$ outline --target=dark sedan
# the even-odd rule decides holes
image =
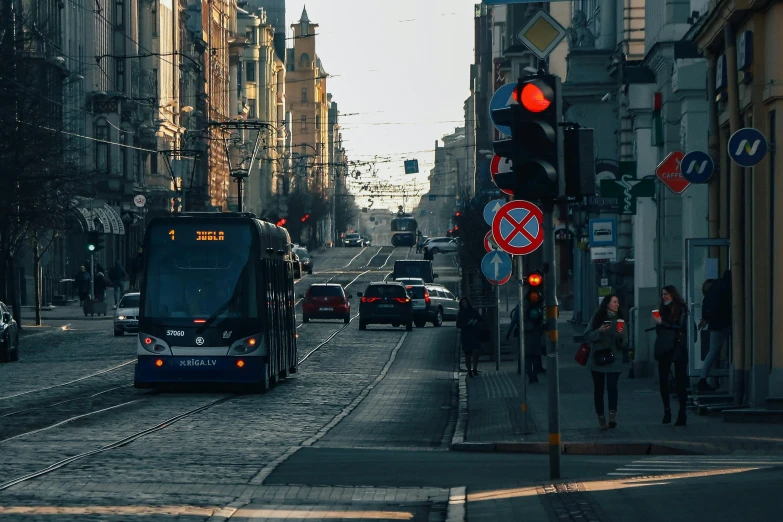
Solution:
[[[19,331],[17,323],[13,318],[10,309],[4,303],[0,302],[0,362],[18,361],[19,357]]]
[[[411,331],[413,327],[413,307],[411,299],[403,284],[390,282],[388,283],[371,283],[366,289],[364,293],[356,293],[361,299],[359,311],[359,330],[365,330],[368,324],[391,324],[394,328],[404,324],[407,331]]]

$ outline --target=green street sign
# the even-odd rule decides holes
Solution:
[[[617,213],[636,215],[636,198],[643,197],[653,197],[655,193],[655,180],[651,179],[645,179],[641,180],[624,177],[620,180],[602,180],[600,186],[600,195],[602,198],[613,199],[617,201]]]

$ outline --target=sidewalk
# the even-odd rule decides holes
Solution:
[[[83,310],[78,301],[74,302],[69,302],[69,304],[64,306],[55,306],[43,309],[41,312],[41,317],[43,321],[62,321],[85,320],[112,320],[114,315],[113,302],[113,294],[108,303],[106,316],[85,316]],[[33,325],[35,320],[35,312],[34,307],[28,306],[22,306],[22,322],[23,326]]]
[[[629,379],[627,373],[622,374],[619,385],[618,426],[613,430],[600,431],[593,405],[593,386],[590,372],[576,363],[573,358],[579,345],[573,342],[573,335],[582,333],[584,328],[567,323],[562,316],[559,325],[560,428],[563,452],[567,454],[676,454],[680,453],[719,454],[750,451],[777,452],[783,450],[783,435],[778,424],[725,423],[720,417],[698,416],[695,412],[689,411],[687,428],[661,424],[663,410],[657,384],[652,378]],[[525,430],[525,416],[522,410],[525,383],[517,373],[517,362],[506,357],[501,358],[500,372],[495,372],[495,362],[479,362],[479,377],[467,378],[463,371],[460,375],[460,390],[463,407],[463,418],[452,445],[452,449],[466,451],[515,451],[535,453],[548,453],[548,374],[539,375],[539,384],[527,384],[527,434]],[[672,396],[672,409],[676,417],[678,405],[676,398]]]

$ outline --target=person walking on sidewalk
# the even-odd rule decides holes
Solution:
[[[127,277],[127,273],[118,258],[111,270],[109,277],[113,284],[114,290],[114,302],[113,309],[116,310],[121,298],[125,292],[125,278]]]
[[[659,384],[664,410],[663,424],[671,423],[669,378],[672,365],[674,365],[675,386],[679,404],[679,413],[674,426],[685,426],[687,421],[686,409],[687,401],[688,357],[686,328],[688,323],[688,316],[685,302],[674,285],[664,286],[661,292],[661,302],[658,314],[653,316],[656,326],[656,339],[654,347],[654,356],[658,364]]]
[[[708,384],[707,379],[713,366],[718,360],[723,346],[730,338],[732,327],[732,306],[731,271],[726,271],[722,278],[712,283],[704,294],[702,313],[702,318],[698,326],[699,330],[703,330],[705,326],[708,327],[709,345],[709,352],[704,361],[699,381],[697,385],[699,391],[714,391],[713,387]]]
[[[535,324],[526,318],[524,319],[525,339],[525,371],[530,383],[538,383],[538,373],[545,373],[542,363],[542,357],[544,350],[543,330],[540,325]],[[519,303],[511,312],[509,328],[505,337],[508,341],[513,333],[514,338],[519,338],[518,317],[520,306]]]
[[[594,386],[594,404],[600,428],[604,430],[617,427],[616,415],[618,404],[618,383],[620,375],[624,370],[623,355],[623,350],[628,340],[628,333],[625,327],[625,317],[620,307],[619,296],[612,294],[603,298],[598,310],[590,321],[584,334],[586,341],[590,343],[591,347],[590,357],[586,366],[591,370]],[[604,411],[604,387],[608,393],[609,420],[608,424]]]
[[[481,316],[475,308],[473,308],[468,298],[463,297],[460,301],[460,308],[458,314],[456,326],[460,331],[460,336],[462,348],[465,355],[465,362],[468,372],[469,377],[478,375],[477,369],[481,343],[481,327],[483,320]]]

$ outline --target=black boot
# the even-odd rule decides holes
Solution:
[[[682,410],[680,411],[679,411],[677,419],[674,425],[677,426],[686,426],[687,418],[686,412]]]
[[[663,417],[662,424],[670,424],[672,419],[671,418],[671,410],[669,409],[665,409],[665,412]]]

